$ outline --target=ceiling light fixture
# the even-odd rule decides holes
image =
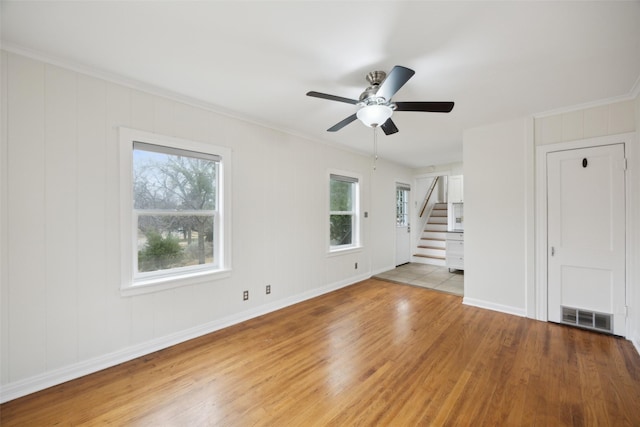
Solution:
[[[387,105],[374,104],[370,105],[367,105],[358,110],[356,114],[357,118],[364,124],[369,127],[375,127],[379,126],[383,124],[391,117],[393,113],[393,109]]]

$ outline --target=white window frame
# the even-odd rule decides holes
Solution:
[[[328,250],[328,254],[336,254],[362,249],[361,238],[360,203],[360,188],[362,181],[361,175],[350,172],[332,170],[334,171],[329,171],[327,185],[328,190],[327,195],[327,229],[326,234]],[[335,177],[342,177],[354,183],[353,206],[353,211],[331,211],[330,201],[331,199],[331,180]],[[351,214],[353,219],[352,226],[352,241],[350,244],[338,245],[331,245],[330,231],[331,227],[330,221],[331,215],[338,214]]]
[[[121,127],[119,131],[120,167],[120,178],[121,264],[121,294],[125,296],[153,292],[183,286],[203,283],[230,276],[231,266],[230,233],[231,229],[230,218],[230,176],[231,150],[225,147]],[[219,239],[214,250],[218,258],[215,264],[197,268],[178,268],[150,273],[137,273],[135,267],[137,252],[137,229],[136,212],[133,205],[133,157],[134,143],[141,143],[211,155],[220,158],[218,166],[218,204],[213,223]]]
[[[406,184],[396,183],[396,227],[409,227],[409,204],[410,190],[410,186]],[[403,206],[400,212],[398,212],[398,192],[402,192],[406,195],[404,197]],[[401,223],[398,222],[398,213],[402,214],[403,220]]]

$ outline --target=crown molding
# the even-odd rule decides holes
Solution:
[[[631,92],[629,94],[625,95],[608,98],[596,101],[569,106],[543,112],[535,114],[533,114],[533,118],[537,119],[583,110],[613,104],[619,102],[634,100],[636,96],[633,96]]]
[[[288,128],[278,127],[268,123],[244,116],[239,113],[214,104],[138,80],[126,77],[119,74],[110,72],[39,51],[23,47],[3,40],[0,44],[0,50],[25,57],[112,83],[184,104],[211,112],[249,124],[276,131],[310,142],[323,144],[336,149],[367,157],[372,154],[334,142],[309,136]]]
[[[635,100],[640,94],[640,77],[639,75],[628,94],[603,99],[565,107],[533,114],[533,118],[536,119],[567,113],[588,109],[625,101]]]

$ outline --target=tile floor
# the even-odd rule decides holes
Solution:
[[[462,296],[464,291],[464,276],[463,271],[453,269],[450,273],[448,269],[449,268],[417,263],[409,263],[376,275],[376,277],[396,282],[418,286]]]

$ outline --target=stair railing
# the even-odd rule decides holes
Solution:
[[[427,207],[430,198],[435,188],[440,177],[436,176],[431,185],[427,193],[422,206],[419,216],[422,217]]]

